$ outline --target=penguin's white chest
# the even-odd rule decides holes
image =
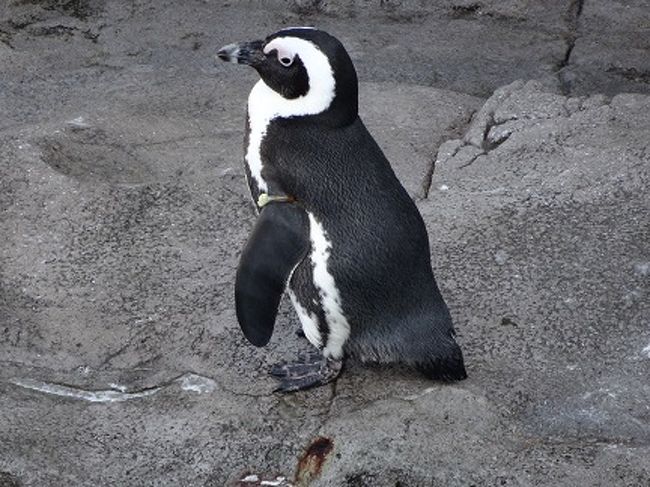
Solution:
[[[249,140],[244,160],[260,193],[268,192],[268,184],[263,175],[264,165],[273,163],[262,159],[262,146],[266,139],[270,123],[277,118],[299,117],[321,113],[329,107],[335,95],[335,83],[333,73],[326,56],[313,46],[311,55],[304,58],[310,60],[309,74],[310,90],[306,95],[293,99],[286,99],[272,89],[261,80],[251,90],[248,101]],[[292,292],[289,293],[306,335],[310,342],[318,347],[323,347],[323,356],[338,359],[343,356],[343,346],[350,334],[350,326],[343,313],[340,294],[330,267],[332,244],[323,225],[309,212],[311,251],[309,258],[312,266],[313,282],[318,292],[323,312],[329,332],[325,344],[319,329],[318,318],[303,307]]]
[[[245,156],[245,161],[252,178],[256,182],[260,192],[268,192],[268,185],[262,175],[264,165],[271,161],[263,161],[261,153],[262,144],[266,138],[269,125],[275,118],[299,117],[321,113],[329,107],[335,95],[335,83],[332,71],[325,55],[312,46],[308,49],[313,50],[312,55],[310,73],[310,89],[307,94],[294,99],[286,99],[272,89],[261,79],[257,82],[249,94],[248,103],[249,138]]]
[[[269,123],[277,115],[268,104],[268,86],[260,80],[254,87],[249,95],[248,108],[249,133],[248,144],[245,155],[245,161],[252,179],[256,182],[259,192],[268,192],[268,186],[262,175],[263,163],[261,153],[261,149],[262,143],[266,135]]]

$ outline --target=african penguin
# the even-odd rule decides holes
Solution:
[[[301,360],[277,365],[270,372],[280,380],[279,391],[292,391],[326,383],[338,376],[345,355],[368,362],[408,364],[433,379],[460,380],[466,377],[461,350],[455,340],[452,320],[432,274],[428,236],[418,209],[396,177],[390,164],[358,116],[358,83],[355,68],[346,50],[336,38],[320,30],[303,27],[283,29],[262,40],[226,45],[216,55],[222,60],[253,67],[261,78],[250,92],[244,145],[246,178],[259,215],[256,224],[242,253],[236,277],[235,298],[237,317],[245,337],[256,346],[265,346],[271,337],[281,296],[287,289],[307,339],[321,352]]]

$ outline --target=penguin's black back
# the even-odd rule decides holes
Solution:
[[[433,378],[460,379],[465,377],[462,354],[453,337],[453,325],[447,308],[436,284],[431,268],[428,237],[424,223],[414,203],[397,178],[383,153],[358,116],[351,124],[337,127],[321,122],[326,114],[273,120],[269,125],[261,147],[262,160],[274,162],[263,167],[262,175],[268,184],[270,193],[290,194],[322,224],[332,245],[327,267],[334,278],[341,297],[342,308],[352,330],[345,350],[365,361],[388,362],[403,362],[417,367]],[[300,265],[310,265],[308,258]]]

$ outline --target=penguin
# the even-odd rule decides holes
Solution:
[[[339,40],[322,30],[305,27],[294,27],[281,30],[263,39],[226,45],[216,53],[219,60],[254,67],[260,78],[249,93],[244,142],[245,175],[258,216],[252,232],[242,252],[235,279],[235,309],[244,336],[255,346],[262,347],[270,341],[282,295],[287,292],[297,313],[305,336],[316,349],[312,354],[271,367],[270,373],[279,381],[278,391],[289,392],[329,383],[339,376],[345,356],[367,363],[399,363],[417,369],[430,379],[449,381],[467,378],[462,353],[457,343],[450,314],[433,275],[427,230],[417,207],[396,176],[388,160],[358,115],[358,79],[352,60]]]

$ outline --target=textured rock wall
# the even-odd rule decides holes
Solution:
[[[648,303],[649,118],[647,2],[553,1],[464,2],[378,1],[323,2],[11,1],[0,4],[0,477],[2,486],[117,485],[325,485],[329,486],[534,485],[647,485],[650,481],[650,331]],[[284,25],[315,24],[336,34],[347,46],[361,75],[361,114],[421,210],[429,230],[434,268],[453,315],[468,365],[469,380],[453,385],[432,384],[407,371],[350,365],[335,385],[288,396],[273,395],[268,366],[309,346],[294,333],[298,324],[288,303],[283,303],[275,336],[266,349],[253,349],[241,336],[233,311],[232,288],[238,255],[254,220],[241,169],[244,102],[256,75],[242,68],[212,64],[216,49],[227,42],[260,37]]]

